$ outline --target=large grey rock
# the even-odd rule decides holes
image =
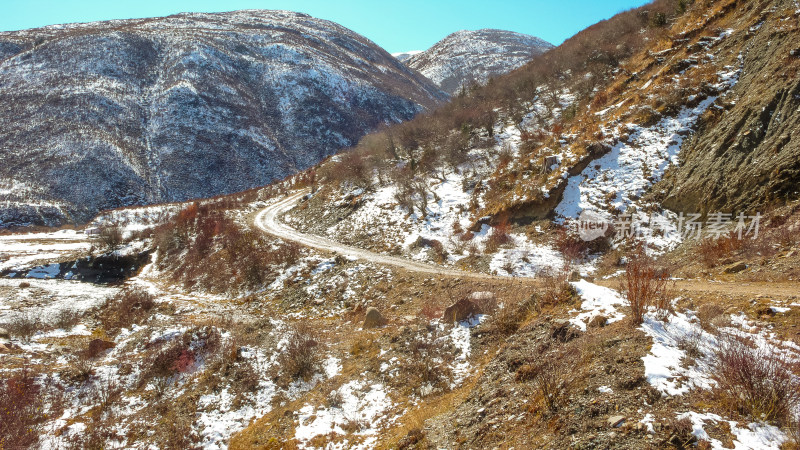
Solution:
[[[365,329],[370,328],[374,328],[382,326],[388,322],[386,320],[377,308],[373,307],[369,307],[366,311],[365,318],[362,327]]]

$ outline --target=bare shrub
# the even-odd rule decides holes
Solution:
[[[791,438],[793,447],[791,446],[787,446],[787,450],[795,450],[800,449],[800,413],[793,418],[793,419],[791,424],[787,427],[788,436]]]
[[[293,380],[301,379],[308,380],[318,369],[320,364],[321,354],[317,333],[307,322],[302,321],[295,324],[287,333],[287,343],[279,358],[280,362],[279,365],[283,370],[283,374]]]
[[[485,326],[487,332],[504,336],[508,336],[513,335],[538,307],[537,296],[534,295],[523,301],[513,302],[507,302],[493,314],[491,318]]]
[[[735,253],[743,248],[744,244],[744,239],[740,238],[737,233],[732,232],[716,239],[710,238],[703,239],[696,247],[696,254],[707,267],[715,267],[722,261],[730,257]]]
[[[420,310],[419,316],[429,321],[436,319],[441,317],[444,310],[445,309],[442,305],[430,302],[425,302],[422,306]]]
[[[82,352],[77,355],[75,360],[71,362],[68,368],[62,373],[62,377],[73,382],[81,383],[86,381],[91,377],[94,372],[92,361],[85,353]]]
[[[588,255],[607,251],[612,247],[608,238],[604,236],[599,237],[591,241],[587,241],[583,239],[578,235],[565,228],[561,228],[557,230],[555,237],[555,246],[558,251],[562,253],[569,262],[574,262],[582,260]],[[611,232],[606,234],[612,234]]]
[[[552,306],[571,303],[578,298],[578,293],[574,286],[568,282],[568,271],[564,271],[553,275],[547,275],[542,277],[543,282],[543,286],[539,294],[539,303],[544,306]]]
[[[448,341],[439,330],[435,329],[429,333],[418,334],[409,342],[410,358],[405,362],[403,372],[409,375],[405,383],[416,388],[423,397],[436,391],[445,391],[449,389],[452,372],[449,363],[453,361],[454,357],[453,349],[448,347]]]
[[[0,380],[0,448],[26,448],[31,447],[37,442],[41,425],[46,420],[44,392],[40,385],[36,381],[35,376],[28,368],[24,368],[6,376],[4,380]]]
[[[527,381],[532,382],[537,391],[540,399],[551,412],[557,411],[560,407],[569,390],[573,378],[574,366],[574,359],[577,353],[573,348],[546,355],[536,362],[523,365],[517,370],[516,377],[517,381]]]
[[[665,319],[671,310],[669,294],[669,275],[664,271],[656,268],[653,260],[645,252],[640,245],[637,250],[631,255],[625,269],[625,276],[620,283],[620,288],[630,305],[632,312],[631,318],[634,325],[640,325],[643,321],[643,317],[649,307],[654,307],[657,315],[660,319]]]
[[[708,303],[700,306],[697,313],[697,317],[701,326],[704,329],[708,330],[710,326],[712,326],[716,319],[720,318],[725,312],[723,308],[719,305],[712,303]]]
[[[126,288],[110,299],[100,314],[100,320],[107,331],[114,331],[128,327],[134,324],[140,323],[148,317],[151,310],[155,305],[154,297],[150,293],[143,289],[137,288]]]
[[[426,247],[431,249],[433,252],[437,263],[442,263],[446,262],[449,255],[441,241],[434,239],[427,239],[420,236],[411,246],[411,248],[422,248]]]
[[[770,348],[756,347],[740,338],[727,336],[722,339],[715,356],[715,369],[712,376],[717,383],[714,393],[716,398],[722,407],[730,411],[747,415],[754,419],[767,420],[783,426],[790,426],[794,421],[793,412],[800,404],[800,380],[792,372],[797,365],[790,356]]]
[[[110,252],[119,248],[124,243],[123,234],[123,229],[119,222],[112,222],[102,226],[100,229],[100,233],[97,235],[98,239],[105,249],[105,250]]]
[[[488,238],[486,245],[486,253],[492,253],[497,252],[498,248],[511,242],[512,239],[509,233],[511,228],[509,219],[507,215],[502,215],[492,229],[492,231]]]
[[[665,430],[669,433],[669,437],[667,440],[671,447],[682,449],[685,448],[691,448],[696,439],[693,433],[693,424],[690,418],[686,417],[682,418],[674,418],[668,421],[664,425]]]
[[[78,311],[67,309],[60,309],[55,315],[52,320],[52,326],[57,329],[63,329],[67,330],[70,329],[79,323],[81,318],[81,313]]]
[[[137,383],[140,387],[150,383],[156,390],[159,397],[165,393],[174,382],[184,374],[195,370],[197,360],[204,360],[208,365],[210,371],[212,366],[216,369],[219,355],[223,347],[222,336],[217,328],[209,326],[203,326],[189,329],[181,335],[170,339],[159,339],[148,344],[148,352],[141,365],[142,369]]]
[[[14,314],[7,322],[2,325],[6,328],[10,335],[16,337],[25,343],[29,343],[35,334],[39,331],[43,329],[43,325],[38,317],[35,316],[28,312]]]

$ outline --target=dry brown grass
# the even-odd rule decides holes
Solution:
[[[142,289],[136,288],[126,288],[110,299],[100,313],[99,319],[106,331],[111,333],[115,333],[121,329],[129,327],[133,324],[139,324],[146,320],[149,316],[151,311],[155,306],[154,297],[148,292]]]
[[[54,395],[58,392],[50,392],[36,380],[37,376],[26,367],[7,375],[0,382],[0,448],[7,448],[12,449],[32,447],[37,443],[41,426],[50,417],[51,413],[56,413],[60,405],[60,399]]]
[[[15,337],[26,343],[29,343],[35,334],[40,331],[43,331],[45,326],[39,318],[28,312],[20,312],[10,317],[7,321],[2,324],[2,327],[6,329],[12,337]]]
[[[322,355],[317,331],[305,321],[301,321],[294,324],[287,334],[287,343],[280,356],[278,365],[281,369],[285,381],[300,379],[307,380],[319,369]]]
[[[551,353],[534,363],[522,365],[516,372],[516,380],[523,382],[532,382],[537,392],[538,398],[549,411],[555,412],[560,409],[566,396],[569,392],[574,372],[574,364],[578,354],[576,349],[568,347],[556,353]]]
[[[715,267],[721,262],[731,257],[745,246],[745,240],[741,238],[735,233],[730,233],[717,239],[707,238],[699,242],[696,248],[696,254],[704,263],[708,267]]]

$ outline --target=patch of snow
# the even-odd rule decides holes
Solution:
[[[650,384],[663,393],[673,396],[685,394],[693,387],[705,389],[711,388],[715,383],[711,378],[711,367],[710,359],[717,344],[716,338],[702,329],[697,322],[693,321],[687,314],[679,313],[669,316],[667,322],[658,319],[649,313],[645,315],[641,329],[654,340],[649,354],[643,357],[645,369],[645,376]],[[702,356],[695,360],[695,364],[689,368],[681,366],[687,353],[681,348],[688,344],[695,346]]]
[[[709,413],[699,413],[690,411],[677,415],[678,420],[688,418],[692,423],[693,430],[692,434],[699,439],[709,441],[713,450],[720,450],[727,449],[720,440],[711,438],[704,429],[706,422],[727,422],[735,439],[733,443],[736,450],[779,450],[781,446],[787,439],[786,435],[777,427],[761,423],[751,423],[744,427],[740,427],[736,421],[725,420],[717,414]]]
[[[603,315],[608,319],[608,323],[612,323],[620,320],[624,318],[624,314],[616,308],[622,305],[626,302],[617,291],[591,283],[582,279],[581,281],[571,283],[575,288],[583,299],[580,312],[576,317],[570,319],[570,322],[585,332],[588,323],[594,317],[598,315]]]
[[[295,437],[301,444],[301,448],[307,448],[307,442],[316,436],[325,436],[332,433],[343,435],[348,434],[342,427],[355,424],[358,430],[353,434],[365,439],[376,435],[382,425],[390,422],[384,415],[393,405],[383,385],[379,383],[368,385],[364,381],[352,380],[330,394],[339,398],[338,403],[327,407],[317,407],[307,404],[298,411],[298,424],[295,430]],[[363,445],[373,441],[368,439]]]

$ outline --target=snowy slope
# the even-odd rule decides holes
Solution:
[[[411,57],[403,62],[426,76],[443,90],[451,94],[456,93],[464,84],[469,85],[475,83],[483,84],[491,77],[506,73],[527,63],[534,57],[550,49],[553,45],[537,37],[508,31],[491,29],[484,29],[475,31],[459,31],[448,36],[426,51]]]
[[[334,23],[291,12],[253,10],[216,14],[182,14],[163,18],[64,25],[0,34],[0,155],[0,225],[88,220],[97,210],[133,204],[172,201],[229,193],[264,184],[311,165],[342,148],[353,145],[366,132],[382,124],[403,121],[443,100],[444,94],[369,40]]]
[[[410,51],[397,53],[393,53],[392,56],[393,56],[397,59],[402,62],[406,61],[412,57],[422,53],[422,50],[414,50]]]

